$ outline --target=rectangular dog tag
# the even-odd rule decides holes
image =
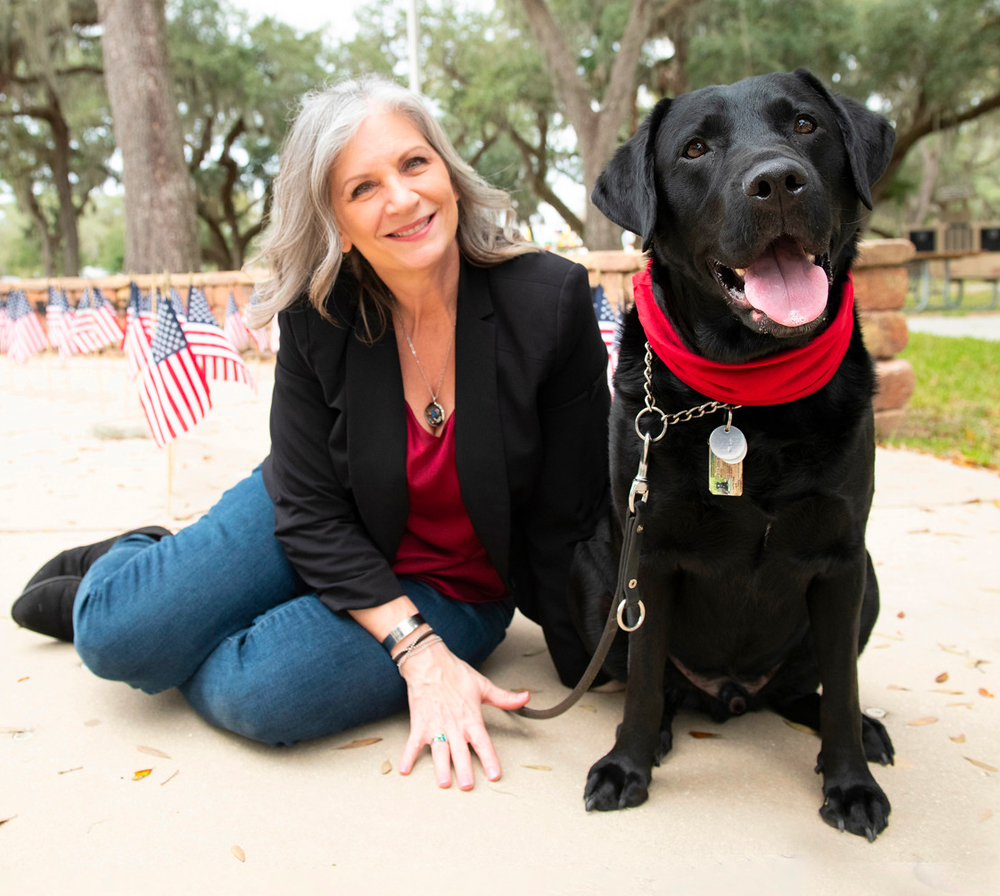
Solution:
[[[743,460],[731,465],[717,457],[710,447],[709,449],[709,490],[711,494],[725,496],[741,496],[743,492]]]

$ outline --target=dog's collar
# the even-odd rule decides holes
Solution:
[[[848,274],[837,315],[828,328],[805,346],[787,350],[743,364],[725,364],[709,360],[688,350],[653,297],[650,261],[646,268],[633,276],[635,303],[646,337],[654,352],[681,381],[698,392],[716,401],[753,406],[780,404],[798,400],[816,392],[831,380],[846,353],[852,335],[854,298],[853,281]]]

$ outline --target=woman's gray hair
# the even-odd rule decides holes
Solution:
[[[258,259],[263,259],[270,272],[255,284],[256,301],[247,309],[250,326],[260,327],[307,292],[310,303],[328,320],[332,319],[324,304],[346,256],[362,288],[361,308],[366,340],[378,340],[386,329],[394,298],[357,250],[344,255],[331,201],[331,174],[338,157],[368,116],[375,112],[393,112],[407,117],[444,161],[458,195],[459,216],[457,238],[461,253],[474,264],[489,266],[523,253],[539,251],[539,247],[523,238],[516,227],[516,216],[507,192],[491,186],[461,158],[419,96],[396,83],[376,76],[367,76],[306,94],[282,149],[269,224]]]

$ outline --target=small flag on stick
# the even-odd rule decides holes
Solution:
[[[249,386],[256,392],[256,385],[242,358],[217,322],[209,306],[204,292],[193,286],[189,291],[188,302],[188,319],[181,325],[196,361],[207,379],[241,382]]]
[[[30,356],[47,348],[49,343],[39,316],[31,307],[23,290],[14,290],[9,294],[7,311],[10,322],[10,339],[9,354],[17,364],[25,364]]]
[[[139,397],[152,435],[158,446],[163,447],[196,425],[212,406],[207,383],[192,354],[171,303],[162,301],[157,308],[157,322],[151,346],[151,363],[142,372],[139,387]]]

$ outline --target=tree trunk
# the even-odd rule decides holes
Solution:
[[[63,115],[58,98],[50,88],[48,92],[49,107],[52,114],[48,119],[53,139],[54,149],[50,158],[53,180],[57,193],[59,205],[59,225],[61,236],[63,261],[62,272],[64,276],[78,276],[80,261],[79,257],[78,216],[73,197],[72,185],[70,181],[70,155],[71,151],[69,127]]]
[[[636,87],[637,65],[652,13],[652,0],[632,0],[630,14],[601,104],[600,112],[593,109],[590,87],[577,70],[576,61],[544,0],[521,0],[533,35],[540,48],[557,95],[576,134],[584,172],[584,186],[589,197],[598,175],[610,158],[617,144],[618,132],[628,119]],[[621,249],[621,229],[602,216],[588,201],[584,232],[580,234],[589,250]]]
[[[172,93],[167,54],[164,0],[97,0],[99,15],[104,28],[103,47],[106,86],[112,110],[116,141],[122,153],[126,230],[125,268],[136,273],[196,271],[200,269],[194,186],[185,162],[179,116]]]

